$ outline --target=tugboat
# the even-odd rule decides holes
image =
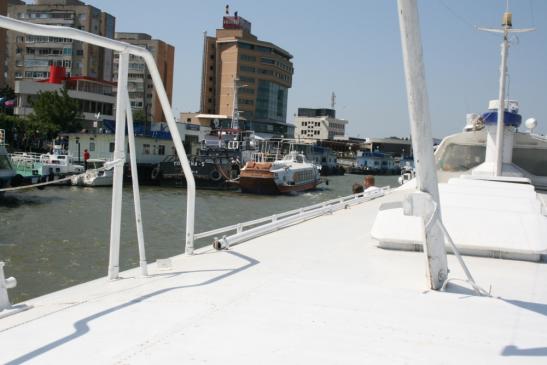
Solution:
[[[238,189],[234,182],[238,179],[242,162],[256,148],[253,134],[230,128],[215,130],[203,140],[197,154],[188,157],[197,187],[201,189]],[[173,184],[184,187],[186,183],[179,159],[174,155],[169,155],[151,171],[151,180],[161,184]]]
[[[293,150],[281,160],[277,160],[273,162],[262,162],[259,157],[256,161],[249,161],[241,171],[239,183],[242,192],[246,193],[265,194],[278,194],[311,190],[316,188],[321,182],[320,175],[320,168],[314,164],[307,162],[304,155]]]
[[[7,151],[5,147],[5,131],[2,129],[0,129],[0,189],[10,186],[12,179],[15,177],[16,173],[11,164]],[[3,197],[3,192],[0,192],[0,197]]]

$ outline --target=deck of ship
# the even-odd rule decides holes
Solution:
[[[464,285],[450,285],[450,293],[426,291],[425,259],[422,253],[383,250],[377,247],[369,234],[380,202],[400,199],[403,192],[394,192],[388,196],[308,221],[219,252],[206,247],[193,257],[179,256],[171,259],[171,268],[161,269],[155,264],[150,265],[150,278],[140,278],[137,270],[123,272],[121,280],[111,281],[100,279],[28,301],[33,309],[0,320],[0,363],[152,364],[169,363],[257,364],[440,363],[457,364],[470,361],[486,363],[546,363],[547,353],[547,264],[472,257],[464,258],[479,285],[492,291],[493,297],[477,297]],[[449,256],[450,277],[464,278],[453,256]]]

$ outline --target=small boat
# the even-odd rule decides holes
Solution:
[[[321,182],[320,175],[320,168],[313,163],[307,162],[304,155],[293,150],[281,160],[277,160],[273,162],[264,162],[258,158],[257,161],[248,161],[241,171],[239,181],[239,185],[243,193],[272,194],[276,194],[303,191],[315,189]]]
[[[88,159],[87,164],[88,169],[84,174],[74,175],[71,179],[71,185],[82,186],[96,187],[101,186],[112,186],[113,182],[113,170],[97,170],[103,168],[107,160],[103,159]]]
[[[416,175],[415,170],[410,164],[405,164],[401,169],[401,174],[398,179],[398,184],[402,185],[409,181],[413,179]]]
[[[72,175],[84,172],[84,167],[75,163],[73,156],[69,154],[59,145],[55,145],[51,153],[43,154],[28,152],[16,152],[11,154],[11,160],[20,178],[18,180],[23,179],[27,182],[34,183],[42,181],[46,178],[50,180],[58,178],[63,178]]]

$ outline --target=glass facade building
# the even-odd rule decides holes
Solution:
[[[270,120],[284,122],[286,121],[287,106],[288,92],[287,88],[280,85],[274,82],[265,80],[260,80],[258,86],[256,103],[255,116],[256,120]]]

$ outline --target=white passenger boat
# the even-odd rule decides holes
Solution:
[[[113,182],[113,170],[105,170],[104,167],[107,160],[103,159],[89,159],[87,162],[87,169],[84,174],[80,174],[76,175],[71,178],[71,184],[77,186],[97,187],[102,186],[112,186]]]
[[[119,273],[122,184],[119,164],[114,179],[110,255],[108,276],[10,307],[5,289],[15,286],[15,280],[5,280],[0,266],[0,343],[0,363],[87,364],[224,363],[235,364],[350,364],[359,363],[452,364],[473,363],[496,364],[544,364],[547,357],[547,282],[546,247],[547,211],[544,197],[534,190],[530,178],[500,174],[501,155],[485,153],[489,174],[464,173],[438,184],[432,147],[416,0],[398,0],[417,177],[415,189],[409,183],[395,190],[379,189],[195,235],[193,228],[193,176],[179,140],[175,140],[179,157],[188,178],[186,253],[147,266],[140,227],[140,202],[135,194],[135,206],[140,268]],[[167,100],[156,66],[146,50],[64,28],[61,33],[0,16],[0,24],[16,31],[67,37],[108,47],[124,53],[120,56],[120,75],[127,74],[128,53],[144,56],[163,101]],[[215,237],[216,252],[209,246],[193,251],[193,239]],[[118,92],[120,123],[129,98]],[[424,248],[426,254],[380,249],[391,248]],[[445,242],[456,255],[446,256]],[[497,138],[487,138],[487,151]],[[504,21],[505,39],[511,27]],[[463,260],[458,249],[471,255]],[[118,146],[126,144],[120,132]],[[126,83],[121,75],[118,90]],[[499,123],[502,132],[508,128]]]
[[[241,170],[239,178],[239,185],[243,193],[271,194],[275,194],[304,191],[314,189],[321,183],[320,172],[320,167],[312,163],[307,161],[304,155],[295,151],[292,151],[281,159],[273,162],[251,161],[247,162]]]

